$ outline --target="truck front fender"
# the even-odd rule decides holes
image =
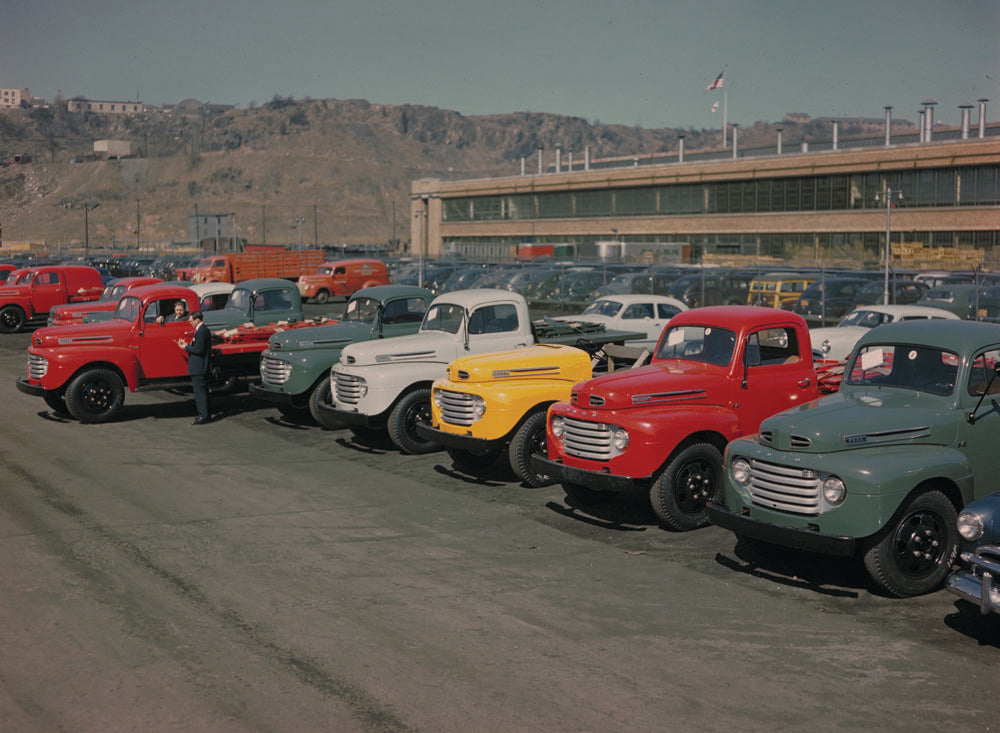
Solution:
[[[446,380],[439,380],[433,385],[437,388],[479,396],[485,401],[486,408],[482,418],[469,426],[451,425],[440,420],[440,411],[434,407],[435,427],[447,432],[454,432],[487,440],[496,440],[506,437],[519,426],[527,414],[546,409],[553,402],[569,400],[572,384],[566,381],[527,380],[469,384],[456,383]]]
[[[428,387],[441,375],[445,368],[445,364],[437,362],[403,362],[371,365],[358,368],[345,368],[343,372],[364,379],[366,386],[365,394],[354,404],[342,402],[334,391],[332,398],[336,409],[364,415],[374,416],[387,412],[397,401],[405,393],[422,385]],[[334,370],[340,370],[339,364]]]
[[[34,352],[48,359],[48,369],[45,376],[39,382],[45,390],[57,390],[66,386],[77,374],[88,368],[107,368],[116,371],[124,380],[130,391],[134,392],[139,385],[139,372],[135,357],[131,350],[123,347],[111,347],[101,350],[99,357],[92,349],[69,347],[60,349],[47,349]]]

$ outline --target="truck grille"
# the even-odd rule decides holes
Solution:
[[[41,379],[46,375],[48,366],[48,359],[39,355],[28,353],[27,371],[29,379]]]
[[[469,426],[473,424],[477,419],[474,413],[472,395],[465,393],[443,390],[438,390],[439,406],[443,421],[453,425]]]
[[[766,507],[789,513],[807,515],[819,515],[821,481],[817,472],[784,466],[753,460],[751,464],[751,476],[749,488],[754,503]]]
[[[291,364],[285,361],[269,356],[264,356],[261,361],[260,370],[262,381],[265,383],[280,385],[285,383],[290,378],[292,369]]]
[[[361,379],[352,375],[345,374],[338,372],[334,372],[334,387],[337,401],[346,404],[357,404],[362,396],[364,384]]]
[[[589,422],[567,417],[564,423],[565,428],[563,438],[564,446],[567,454],[574,456],[591,460],[606,461],[615,455],[611,445],[613,426],[603,423]]]

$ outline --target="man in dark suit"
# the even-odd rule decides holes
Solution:
[[[188,368],[187,373],[191,378],[195,403],[198,415],[192,424],[199,425],[210,422],[211,416],[209,405],[208,376],[210,368],[211,348],[211,336],[210,332],[203,322],[203,315],[201,311],[193,311],[189,318],[195,328],[194,337],[190,343],[181,342],[188,355]]]

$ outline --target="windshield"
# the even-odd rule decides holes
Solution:
[[[322,275],[331,275],[334,269],[330,267],[319,267],[317,273],[317,274]]]
[[[598,300],[587,306],[583,312],[583,315],[598,315],[602,316],[613,317],[621,310],[622,306],[620,302],[613,300]]]
[[[660,359],[676,359],[720,365],[727,365],[732,357],[736,341],[736,332],[721,328],[689,325],[668,328],[666,334],[661,340],[656,356]]]
[[[112,318],[132,322],[137,318],[141,309],[141,299],[134,297],[125,297],[120,300]]]
[[[128,287],[124,285],[117,285],[106,288],[105,292],[109,294],[106,300],[113,301],[119,300],[127,291]]]
[[[949,395],[953,392],[958,366],[958,357],[955,353],[932,347],[891,344],[876,344],[865,347],[858,352],[850,368],[846,382],[851,385],[889,387],[920,391],[938,395]]]
[[[371,298],[356,298],[349,302],[342,320],[353,322],[370,323],[375,320],[378,312],[379,301]]]
[[[26,285],[30,283],[35,275],[35,271],[27,271],[22,273],[18,276],[14,282],[14,284],[19,285]]]
[[[104,302],[108,302],[118,299],[113,297],[114,288],[115,286],[111,285],[107,285],[103,290],[99,300]]]
[[[867,310],[859,310],[851,313],[844,317],[838,325],[840,327],[855,327],[871,328],[893,320],[892,316],[888,314]]]
[[[421,330],[438,330],[453,334],[458,332],[464,318],[464,309],[460,306],[452,304],[443,303],[435,305],[428,310],[421,325]]]
[[[250,305],[254,296],[252,291],[246,289],[238,288],[233,290],[226,304],[223,309],[225,311],[236,311],[242,314],[249,314]]]

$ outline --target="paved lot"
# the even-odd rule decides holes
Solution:
[[[753,556],[717,527],[681,535],[661,529],[642,500],[618,502],[593,515],[570,508],[559,488],[527,490],[500,468],[481,478],[458,474],[444,453],[405,457],[386,447],[355,446],[348,433],[286,422],[273,409],[242,394],[223,400],[224,420],[194,428],[190,395],[159,392],[127,395],[123,421],[90,427],[50,414],[42,401],[16,392],[13,379],[23,372],[29,333],[0,338],[0,649],[0,729],[9,731],[96,730],[448,731],[897,730],[994,730],[1000,661],[1000,623],[943,592],[905,601],[874,595],[859,565],[783,552]]]

